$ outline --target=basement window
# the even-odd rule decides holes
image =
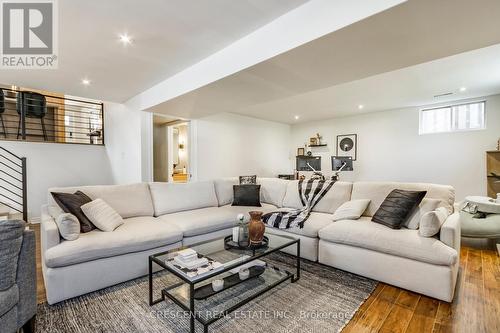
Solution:
[[[485,129],[485,101],[484,101],[452,105],[447,106],[420,110],[420,119],[419,134],[424,134],[441,133],[463,131],[478,130]]]

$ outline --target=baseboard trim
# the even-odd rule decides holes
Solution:
[[[33,224],[40,224],[41,222],[41,217],[32,217],[28,219],[28,223]]]

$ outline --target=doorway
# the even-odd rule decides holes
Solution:
[[[156,182],[167,182],[184,183],[189,181],[191,177],[190,170],[190,122],[160,115],[153,115],[153,180]]]

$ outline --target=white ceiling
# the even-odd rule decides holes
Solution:
[[[71,1],[58,1],[59,9],[59,68],[55,70],[0,70],[0,83],[58,92],[95,99],[122,102],[170,76],[203,59],[289,11],[307,2],[307,0],[213,0],[206,1],[189,0],[150,0],[146,1],[128,0],[99,0]],[[118,35],[128,33],[134,40],[134,44],[124,48],[118,41]],[[81,81],[85,76],[93,83],[88,87],[82,86]]]
[[[500,93],[500,44],[497,45],[452,56],[421,64],[326,88],[270,102],[248,107],[237,111],[241,114],[290,124],[392,109],[420,106],[450,102],[456,100],[486,96]],[[433,97],[444,93],[453,93],[450,95]],[[460,87],[467,87],[465,92],[460,91]],[[359,104],[363,105],[362,109],[357,108]],[[295,115],[300,117],[297,121]]]
[[[195,118],[218,112],[232,112],[260,118],[288,123],[296,123],[294,116],[299,114],[301,122],[359,113],[358,104],[366,105],[361,112],[367,112],[446,101],[446,99],[434,99],[434,95],[450,91],[456,92],[460,86],[468,86],[465,94],[453,94],[448,100],[500,93],[500,55],[498,46],[488,47],[500,43],[500,1],[494,0],[471,1],[467,0],[410,0],[405,3],[289,51],[230,76],[154,107],[153,111],[173,115]]]

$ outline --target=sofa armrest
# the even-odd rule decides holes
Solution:
[[[56,222],[48,212],[48,206],[42,206],[41,221],[40,231],[41,241],[41,245],[42,259],[46,251],[52,247],[58,245],[60,242],[60,236],[58,228]]]
[[[37,302],[36,261],[35,251],[36,247],[35,232],[32,230],[25,230],[23,233],[23,239],[18,262],[16,281],[19,291],[19,301],[17,307],[17,322],[18,328],[22,326],[36,314],[37,308]]]
[[[455,249],[460,254],[460,244],[461,236],[460,221],[460,217],[459,212],[455,212],[449,216],[441,227],[440,234],[440,240],[447,245]]]

